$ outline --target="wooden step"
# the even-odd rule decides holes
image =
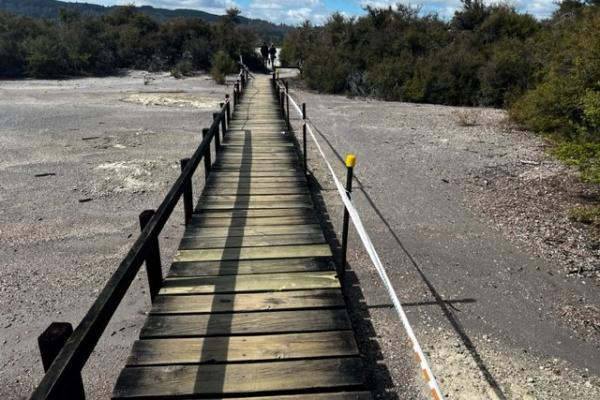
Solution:
[[[352,331],[335,331],[333,332],[301,333],[293,334],[223,337],[137,340],[134,344],[132,352],[127,361],[127,366],[136,366],[220,363],[270,361],[332,357],[339,357],[358,356],[359,352]]]
[[[269,334],[274,334],[327,331],[350,330],[351,326],[347,312],[342,309],[320,309],[318,310],[257,312],[246,313],[218,314],[168,315],[149,315],[143,327],[140,335],[141,339],[158,338],[197,337],[232,335]]]
[[[330,248],[328,244],[315,244],[311,245],[272,246],[264,248],[218,249],[194,250],[179,250],[175,257],[175,261],[181,262],[198,261],[237,260],[266,259],[319,257],[332,256]]]
[[[243,393],[255,393],[260,394],[283,391],[288,393],[309,388],[313,390],[359,387],[365,384],[364,367],[360,358],[343,358],[339,359],[310,360],[230,364],[226,366],[218,364],[206,365],[185,365],[125,368],[119,377],[113,394],[114,398],[181,396],[233,395]]]
[[[268,291],[302,290],[319,289],[335,289],[341,287],[335,271],[323,271],[321,272],[309,272],[243,275],[234,276],[230,275],[220,276],[166,278],[160,291],[161,295],[200,294],[207,293],[234,293]]]
[[[292,291],[277,293],[268,292],[258,293],[245,293],[175,296],[161,295],[156,297],[150,314],[190,314],[213,313],[269,311],[282,311],[329,308],[341,308],[345,305],[340,289]]]
[[[326,257],[320,258],[273,259],[267,260],[244,260],[222,261],[190,262],[177,262],[173,263],[167,277],[173,277],[235,275],[277,273],[311,272],[322,271],[333,271],[335,266],[331,259]]]

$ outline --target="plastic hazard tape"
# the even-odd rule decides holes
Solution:
[[[369,235],[366,230],[356,209],[350,199],[346,190],[338,178],[319,143],[309,122],[305,121],[308,133],[309,133],[326,165],[334,181],[335,185],[355,227],[355,228],[385,287],[397,313],[410,340],[423,376],[428,385],[433,399],[438,400],[443,400],[444,398],[437,381],[431,369],[428,361],[421,347],[393,286],[381,261]],[[288,100],[302,117],[301,109],[289,94],[287,94]]]

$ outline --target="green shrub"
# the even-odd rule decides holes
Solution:
[[[212,66],[210,71],[211,75],[216,82],[220,84],[224,84],[225,82],[226,75],[236,72],[236,64],[232,58],[224,51],[220,50],[215,55],[212,59]]]
[[[191,61],[186,59],[186,60],[179,61],[170,71],[172,76],[177,79],[181,79],[187,76],[192,76],[193,66]]]
[[[582,179],[595,183],[600,183],[600,142],[579,139],[575,141],[565,140],[559,140],[552,151],[555,156],[567,164],[577,167],[581,173]]]

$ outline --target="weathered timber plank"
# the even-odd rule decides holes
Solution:
[[[308,194],[309,192],[308,188],[304,187],[280,187],[264,188],[244,187],[238,188],[234,187],[226,188],[218,188],[208,187],[202,192],[208,196],[238,195],[245,196],[274,195],[293,195]]]
[[[278,245],[289,245],[312,244],[326,243],[323,234],[295,234],[291,235],[270,235],[260,236],[238,237],[202,238],[183,238],[179,248],[183,250],[196,249],[205,249],[251,247],[260,247]]]
[[[306,179],[303,177],[284,177],[280,178],[272,177],[241,178],[240,178],[221,177],[217,180],[209,179],[208,185],[215,183],[231,182],[242,185],[245,184],[251,185],[257,183],[286,183],[300,185],[306,185]]]
[[[231,227],[258,226],[289,225],[316,224],[316,218],[308,212],[303,214],[293,214],[289,216],[261,217],[263,216],[253,217],[254,216],[245,217],[237,217],[237,216],[230,218],[225,217],[221,218],[193,218],[187,228],[216,227],[220,226]],[[202,215],[207,215],[213,212],[223,212],[220,210],[213,211],[209,210],[196,210],[201,211]],[[231,211],[242,211],[240,210],[228,210]]]
[[[209,276],[214,275],[233,275],[254,274],[277,273],[309,272],[320,271],[333,271],[335,267],[330,257],[322,257],[320,258],[304,258],[286,259],[227,261],[187,262],[177,262],[173,263],[168,274],[169,277]]]
[[[211,196],[205,195],[200,199],[200,203],[207,202],[235,202],[243,205],[243,204],[255,202],[288,202],[292,201],[303,202],[309,202],[311,198],[306,194],[302,194],[298,195],[262,195],[258,196],[246,195],[225,195]]]
[[[211,181],[205,186],[208,188],[216,188],[214,189],[223,188],[267,188],[280,187],[291,188],[306,187],[306,183],[296,181],[290,182],[256,182],[252,181],[240,182],[230,181],[232,182],[216,181]]]
[[[128,366],[168,365],[179,364],[194,364],[259,361],[302,359],[325,357],[334,357],[357,356],[359,352],[352,331],[335,331],[331,332],[252,336],[195,338],[138,340],[134,343],[132,352],[127,361]]]
[[[179,262],[194,261],[242,260],[253,259],[262,259],[308,257],[321,257],[332,256],[329,245],[325,244],[317,244],[315,245],[277,246],[273,246],[265,248],[218,249],[196,250],[181,250],[176,253],[175,261]]]
[[[218,293],[234,293],[268,291],[302,290],[317,289],[335,289],[341,287],[335,271],[322,271],[320,272],[307,272],[245,275],[238,275],[190,277],[167,278],[159,292],[162,295],[172,295]]]
[[[220,398],[218,399],[212,398],[207,400],[373,400],[372,394],[368,392],[356,391],[351,392],[331,393],[291,395],[279,395],[275,396],[259,397],[254,396],[241,398],[235,397],[236,398],[229,397],[226,399]]]
[[[227,171],[219,170],[217,171],[212,171],[211,176],[216,179],[223,177],[247,178],[254,177],[296,177],[304,179],[302,172],[296,170],[268,171]]]
[[[152,396],[184,396],[259,393],[266,393],[280,391],[308,390],[359,387],[365,384],[364,366],[360,358],[343,358],[336,359],[290,361],[232,364],[223,365],[219,364],[136,367],[125,368],[120,375],[113,393],[113,398],[124,398]]]
[[[219,202],[201,201],[198,207],[208,210],[227,210],[243,208],[250,209],[256,209],[299,208],[313,208],[312,203],[310,202],[289,201],[271,202],[260,201],[242,202],[236,201],[224,202],[226,201]]]
[[[218,222],[211,224],[213,221],[207,220],[205,224],[198,226],[187,228],[183,237],[206,237],[251,236],[276,235],[281,234],[316,233],[322,232],[320,226],[316,224],[316,221],[303,223],[299,222],[295,224],[277,225],[279,224],[270,225],[266,224],[242,225],[229,225],[221,226]],[[289,218],[290,222],[294,220],[301,221],[299,218]]]
[[[193,214],[192,221],[199,222],[208,218],[237,218],[260,217],[291,217],[314,216],[314,210],[296,209],[287,209],[265,210],[255,209],[257,210],[231,210],[221,211],[217,210],[211,211],[206,211],[198,210],[197,213]]]
[[[188,314],[261,311],[277,311],[325,308],[340,308],[344,306],[344,301],[340,290],[329,290],[322,290],[293,291],[276,293],[247,293],[204,295],[172,296],[156,296],[152,307],[151,314]]]
[[[149,315],[140,333],[140,338],[144,339],[153,338],[195,337],[236,335],[290,333],[343,330],[351,330],[351,325],[346,310],[340,309],[319,309],[317,310],[287,311],[257,312],[253,313],[215,314],[171,315]]]

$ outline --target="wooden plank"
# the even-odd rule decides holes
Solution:
[[[235,195],[248,196],[271,195],[290,195],[309,194],[308,188],[298,187],[280,187],[264,188],[244,187],[238,188],[234,187],[224,188],[219,188],[207,187],[202,193],[208,196]]]
[[[252,201],[247,203],[235,201],[224,201],[218,202],[202,201],[198,205],[198,207],[208,210],[226,210],[243,208],[250,209],[267,209],[290,208],[305,208],[312,209],[313,207],[312,202],[288,201],[271,202],[261,201]]]
[[[199,226],[186,229],[183,237],[210,237],[243,236],[256,236],[285,234],[304,233],[316,233],[321,232],[321,227],[313,219],[313,223],[300,223],[284,225],[260,225],[218,226],[214,225],[210,226]]]
[[[200,203],[207,202],[235,202],[243,205],[243,204],[255,202],[287,202],[291,201],[304,202],[309,202],[311,198],[305,194],[298,195],[262,195],[258,196],[246,195],[225,195],[211,196],[205,195],[200,199]]]
[[[194,215],[193,213],[192,221],[199,222],[208,218],[237,218],[260,217],[268,218],[269,217],[289,217],[314,216],[314,210],[296,209],[287,209],[265,210],[256,209],[258,210],[231,210],[221,211],[217,210],[211,211],[206,211],[198,210]]]
[[[334,359],[247,363],[222,365],[217,364],[135,367],[125,368],[120,374],[113,394],[114,398],[182,396],[232,395],[245,393],[264,393],[284,391],[327,389],[359,387],[365,385],[364,366],[360,358]]]
[[[279,171],[274,170],[270,171],[225,171],[221,170],[217,171],[211,171],[211,178],[218,179],[222,177],[248,178],[255,177],[296,177],[300,178],[305,179],[303,173],[297,170]]]
[[[322,233],[317,234],[303,234],[281,235],[250,236],[248,237],[231,237],[209,238],[183,238],[179,248],[184,250],[193,249],[227,248],[254,247],[261,247],[277,245],[292,245],[325,243],[325,239]]]
[[[229,261],[189,262],[177,262],[173,263],[168,274],[169,277],[198,276],[223,275],[237,275],[250,274],[307,272],[316,271],[331,271],[335,269],[333,262],[329,257],[323,257],[321,258],[307,258],[285,259]]]
[[[323,271],[319,272],[306,272],[248,275],[237,275],[169,278],[165,279],[159,294],[164,295],[173,295],[219,293],[234,293],[268,291],[304,290],[317,289],[334,289],[339,288],[340,284],[335,271]]]
[[[266,217],[244,217],[222,218],[203,218],[199,219],[193,217],[188,226],[188,230],[190,229],[212,227],[231,227],[267,226],[286,225],[303,225],[307,224],[311,225],[317,223],[315,216],[308,213],[301,215]],[[207,215],[214,211],[208,210],[204,210],[202,215],[206,214]],[[239,210],[228,210],[231,211],[241,211]],[[286,232],[289,233],[296,233],[294,232]],[[215,210],[220,212],[222,210]]]
[[[291,188],[306,187],[306,183],[302,183],[297,181],[289,182],[256,182],[252,181],[240,182],[230,181],[232,182],[220,181],[215,181],[217,180],[208,182],[205,187],[216,188],[267,188],[280,187]]]
[[[221,398],[218,399],[212,398],[207,400],[373,400],[372,394],[368,392],[364,392],[352,391],[353,392],[330,393],[322,393],[294,395],[282,395],[262,397],[246,397],[242,398],[234,397],[236,398],[228,397],[227,399]]]
[[[152,307],[151,314],[189,314],[235,312],[278,311],[306,309],[335,308],[341,308],[345,305],[341,290],[318,290],[294,291],[275,293],[270,292],[264,293],[247,293],[204,295],[172,296],[156,296]]]
[[[329,245],[325,244],[317,244],[315,245],[277,246],[273,246],[265,248],[218,249],[196,250],[181,250],[176,253],[175,261],[179,262],[194,261],[242,260],[255,259],[262,259],[308,257],[321,257],[332,256]]]
[[[342,309],[319,309],[317,310],[260,312],[249,313],[170,315],[149,315],[141,331],[140,338],[144,339],[155,338],[196,337],[236,335],[291,333],[325,331],[350,330],[351,326],[347,312]]]
[[[139,366],[185,364],[202,364],[211,363],[283,360],[355,356],[359,354],[356,342],[352,331],[335,331],[330,332],[272,335],[223,337],[139,340],[134,343],[132,351],[127,361],[127,366]]]

